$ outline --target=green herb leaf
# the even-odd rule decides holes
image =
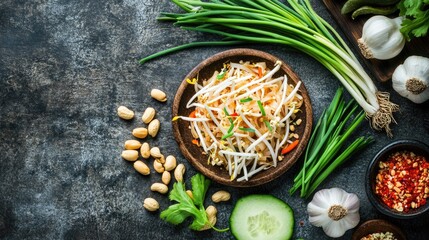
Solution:
[[[266,113],[262,103],[259,99],[257,102],[257,103],[262,115],[262,116],[266,116]]]
[[[271,133],[273,131],[272,126],[271,126],[269,121],[265,120],[264,121],[264,122],[266,126],[269,130]]]
[[[253,99],[249,97],[242,99],[240,99],[240,103],[244,103],[252,101]]]
[[[193,200],[196,206],[203,206],[206,193],[208,189],[210,184],[210,180],[205,178],[204,175],[200,174],[195,174],[191,179],[192,188],[193,196]]]
[[[250,132],[255,132],[255,129],[251,128],[238,127],[240,128],[238,129],[243,131]]]
[[[225,139],[230,137],[234,135],[234,132],[231,132],[227,133],[228,134],[222,136],[221,140],[225,140]]]
[[[222,69],[222,71],[218,74],[216,78],[218,79],[216,80],[220,80],[224,78],[226,71],[226,69]]]
[[[223,109],[223,110],[226,116],[230,116],[230,115],[227,110],[225,106]]]
[[[422,37],[427,35],[429,28],[429,0],[403,0],[397,4],[400,11],[400,16],[404,16],[400,31],[408,40],[410,40],[415,37]]]
[[[161,212],[160,217],[164,220],[172,224],[177,225],[181,223],[189,217],[193,217],[193,221],[189,227],[194,230],[199,230],[203,228],[207,223],[209,223],[205,209],[203,204],[207,190],[210,184],[210,180],[206,179],[202,174],[198,173],[191,178],[192,189],[194,200],[192,200],[186,192],[185,184],[182,182],[178,182],[174,183],[169,195],[170,200],[178,202],[177,203],[169,206],[168,208]]]

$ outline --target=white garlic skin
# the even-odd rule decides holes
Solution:
[[[410,100],[415,103],[423,103],[429,99],[429,58],[418,56],[410,56],[405,60],[403,64],[399,65],[395,70],[392,76],[392,86],[395,91],[402,96]],[[426,88],[422,93],[416,94],[408,90],[406,84],[409,79],[417,79],[421,81],[421,84],[426,86]]]
[[[313,226],[322,227],[326,235],[330,237],[337,238],[343,236],[347,230],[351,229],[357,226],[360,220],[359,210],[360,206],[360,201],[356,194],[348,193],[342,189],[338,188],[333,188],[329,189],[324,189],[320,190],[314,195],[312,201],[307,205],[307,210],[309,217],[309,221]],[[334,220],[330,218],[328,213],[330,208],[335,205],[339,205],[347,210],[345,216],[338,220]]]
[[[373,58],[381,60],[385,60],[390,59],[398,55],[402,50],[404,46],[406,41],[400,30],[403,17],[399,17],[392,19],[385,16],[380,15],[376,15],[368,19],[365,23],[363,27],[362,34],[362,38],[358,40],[361,50],[363,54],[366,58]]]

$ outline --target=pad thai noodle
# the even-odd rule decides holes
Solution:
[[[272,69],[268,69],[265,62],[258,62],[254,63],[241,61],[237,63],[231,62],[224,64],[222,69],[215,71],[211,77],[199,83],[196,78],[186,80],[189,84],[194,84],[195,92],[185,107],[194,109],[189,116],[177,116],[173,120],[181,119],[190,122],[190,130],[194,138],[192,142],[203,148],[204,154],[208,154],[208,164],[226,168],[232,180],[246,181],[258,172],[277,166],[278,162],[284,160],[286,153],[298,143],[299,135],[295,133],[295,126],[300,124],[299,113],[303,100],[299,90],[301,82],[297,82],[295,86],[288,82],[288,76],[273,77],[281,69],[282,62],[278,60]]]

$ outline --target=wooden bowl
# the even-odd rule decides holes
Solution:
[[[360,225],[353,234],[352,236],[352,240],[359,240],[364,237],[370,234],[375,233],[382,233],[391,232],[397,240],[406,240],[406,236],[405,235],[401,230],[401,229],[387,221],[380,219],[375,219],[373,220],[369,220]]]
[[[310,99],[303,83],[300,87],[300,92],[304,99],[304,103],[301,107],[302,112],[298,115],[302,120],[302,122],[295,131],[300,137],[300,141],[297,147],[292,151],[286,155],[284,160],[278,162],[277,166],[258,173],[253,176],[247,181],[239,182],[235,180],[231,181],[226,169],[218,166],[212,166],[207,163],[208,156],[202,154],[203,148],[191,143],[193,138],[189,126],[188,122],[181,120],[173,121],[173,131],[175,138],[179,145],[181,151],[187,160],[200,172],[209,178],[219,183],[230,186],[239,187],[247,187],[260,185],[268,182],[278,177],[287,171],[298,159],[303,152],[308,142],[312,127],[312,111]],[[275,62],[280,59],[265,52],[251,49],[240,48],[225,51],[217,54],[203,61],[194,68],[184,79],[178,89],[174,99],[172,112],[173,116],[187,116],[194,110],[186,108],[186,104],[195,93],[194,86],[186,82],[186,79],[192,79],[198,76],[199,81],[205,80],[212,76],[214,71],[222,69],[224,63],[231,62],[247,61],[256,62],[266,62],[268,68],[273,69]],[[289,80],[295,84],[300,80],[287,64],[283,62],[281,69],[273,77],[278,77],[287,74]]]

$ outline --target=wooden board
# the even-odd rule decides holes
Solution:
[[[400,55],[392,59],[386,60],[368,60],[363,57],[357,45],[357,41],[361,36],[363,26],[368,17],[359,17],[354,20],[352,20],[350,15],[341,15],[341,8],[346,1],[332,0],[323,0],[324,3],[333,17],[337,22],[344,33],[361,57],[375,78],[382,82],[390,80],[394,70],[400,64],[409,56],[414,55],[429,57],[429,36],[421,38],[416,38],[407,43]]]

